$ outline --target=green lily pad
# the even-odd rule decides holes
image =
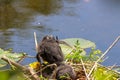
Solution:
[[[69,38],[67,39],[63,39],[63,41],[67,42],[69,45],[74,46],[76,41],[78,40],[80,44],[80,47],[84,49],[87,48],[95,48],[96,46],[94,42],[84,39],[80,38]]]
[[[4,51],[4,50],[0,48],[0,67],[3,67],[7,65],[7,62],[6,62],[1,59],[4,55],[5,56],[14,61],[19,61],[22,57],[26,55],[25,53],[13,53],[9,51]]]
[[[82,49],[91,48],[95,48],[96,46],[94,42],[84,39],[80,38],[69,38],[61,40],[64,41],[71,46],[71,47],[68,46],[64,44],[60,44],[62,50],[64,54],[70,53],[71,52],[73,48],[72,47],[74,47],[76,41],[78,40],[80,44],[80,46]],[[86,54],[86,52],[84,50],[82,54]]]

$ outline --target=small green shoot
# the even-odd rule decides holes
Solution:
[[[76,63],[80,63],[80,59],[84,60],[85,61],[90,61],[88,62],[92,61],[95,61],[99,58],[102,53],[99,49],[91,48],[91,50],[87,55],[85,49],[80,47],[80,42],[78,40],[75,42],[74,49],[70,52],[72,53],[67,54],[65,57],[65,59],[71,62]]]
[[[67,54],[65,58],[69,61],[75,63],[79,63],[81,58],[85,55],[82,54],[82,52],[85,50],[81,48],[80,45],[79,41],[77,40],[74,46],[74,48],[71,53]]]
[[[98,49],[91,48],[91,51],[88,56],[90,61],[95,61],[100,58],[101,54],[102,56],[102,51]],[[99,61],[102,62],[102,61],[103,60]]]

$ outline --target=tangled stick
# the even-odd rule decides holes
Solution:
[[[27,68],[27,67],[23,66],[18,63],[14,61],[13,61],[5,56],[3,56],[1,59],[7,62],[8,64],[14,65],[16,67],[22,71],[26,73],[25,75],[27,75],[27,80],[29,78],[33,80],[40,80],[39,77],[37,74],[35,74],[35,72],[31,68]],[[33,75],[33,76],[30,76],[30,75]],[[34,75],[33,74],[34,74]]]

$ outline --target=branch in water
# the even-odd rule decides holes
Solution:
[[[35,74],[35,72],[33,71],[34,70],[28,67],[28,68],[21,65],[21,64],[17,63],[16,62],[6,57],[6,56],[3,56],[1,59],[7,62],[8,64],[11,64],[14,65],[17,68],[21,70],[25,73],[25,75],[27,75],[29,78],[33,80],[40,80],[39,77],[37,74]],[[33,75],[33,76],[30,76],[30,75]],[[34,75],[33,75],[34,74]],[[30,76],[30,77],[29,76]]]

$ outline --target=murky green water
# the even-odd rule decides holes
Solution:
[[[38,40],[40,40],[44,35],[48,34],[52,34],[59,37],[60,39],[74,37],[78,37],[88,39],[96,43],[97,47],[103,51],[105,51],[108,47],[114,40],[116,37],[120,35],[120,1],[118,0],[0,0],[0,47],[5,49],[10,48],[14,48],[12,49],[16,52],[20,52],[22,51],[30,54],[31,55],[36,55],[36,53],[34,47],[34,41],[33,32],[36,32]],[[108,54],[109,58],[102,64],[108,65],[112,65],[113,63],[120,64],[119,60],[120,58],[120,41]],[[27,63],[34,60],[28,59],[24,61]]]

